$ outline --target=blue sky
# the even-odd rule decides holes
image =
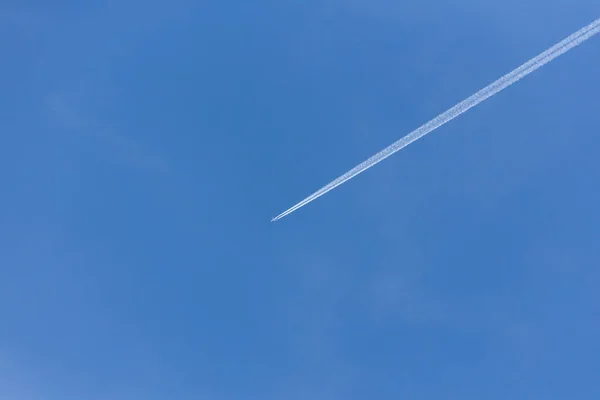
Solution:
[[[600,213],[597,92],[600,37],[594,38],[321,199],[272,225],[273,217],[367,157],[599,16],[600,4],[593,0],[479,2],[474,0],[428,1],[406,5],[392,0],[260,1],[253,2],[133,1],[8,1],[0,5],[0,396],[18,400],[123,399],[454,399],[598,399],[600,312]]]

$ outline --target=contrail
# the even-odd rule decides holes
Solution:
[[[284,212],[273,218],[272,222],[278,220],[304,206],[338,186],[359,174],[436,129],[509,86],[600,32],[600,18],[574,33],[548,49],[469,97],[397,141],[328,184]]]

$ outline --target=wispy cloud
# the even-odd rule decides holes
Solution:
[[[117,157],[128,164],[138,168],[152,170],[162,173],[169,171],[169,164],[166,158],[156,152],[150,150],[137,141],[124,134],[116,133],[113,129],[104,128],[101,124],[96,122],[91,118],[85,115],[68,101],[66,100],[65,96],[57,95],[52,95],[47,100],[47,105],[53,117],[57,122],[79,134],[88,136],[92,140],[96,140],[99,151],[107,152],[112,157]]]
[[[30,15],[19,10],[6,7],[7,6],[0,6],[0,27],[5,27],[30,30],[33,27],[36,20],[33,15]]]

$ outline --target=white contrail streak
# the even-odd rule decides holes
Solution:
[[[272,222],[278,220],[309,203],[376,164],[405,147],[448,122],[531,73],[600,32],[600,18],[574,33],[545,51],[456,105],[397,141],[344,174],[271,220]]]

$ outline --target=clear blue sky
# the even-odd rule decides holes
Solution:
[[[517,84],[310,205],[274,224],[268,220],[343,172],[569,34],[600,17],[598,0],[505,1],[429,0],[408,3],[389,0],[195,1],[23,1],[0,2],[0,400],[316,399],[600,399],[600,245],[599,79],[600,37],[593,38]]]

